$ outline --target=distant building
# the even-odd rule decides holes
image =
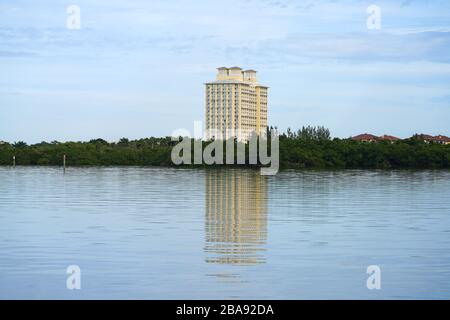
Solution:
[[[223,139],[236,138],[240,141],[247,141],[250,136],[254,133],[259,135],[267,130],[267,100],[268,87],[258,84],[255,70],[243,70],[238,67],[219,67],[216,80],[205,84],[205,115],[206,139]]]
[[[383,135],[379,137],[379,140],[386,141],[394,142],[397,141],[402,140],[399,138],[394,136],[388,135]]]
[[[394,136],[388,135],[376,136],[368,133],[364,133],[350,138],[355,141],[366,142],[385,141],[389,141],[393,143],[402,139]],[[434,136],[426,134],[417,134],[410,138],[418,139],[426,143],[430,143],[431,142],[441,144],[450,144],[450,137],[445,136],[441,135]]]
[[[356,141],[365,142],[373,142],[378,140],[378,137],[374,135],[366,133],[352,137],[351,139]]]
[[[446,136],[440,135],[436,136],[433,139],[434,142],[442,144],[450,144],[450,138]]]
[[[440,144],[450,144],[450,138],[446,136],[442,135],[433,136],[425,134],[420,134],[416,136],[418,139],[428,143],[432,142]]]
[[[416,137],[420,140],[421,140],[426,143],[428,143],[432,141],[433,140],[433,136],[425,134],[421,134],[414,136]]]
[[[450,144],[450,138],[446,136],[440,135],[433,137],[433,141],[436,143],[443,144]]]

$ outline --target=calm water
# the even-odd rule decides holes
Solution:
[[[65,175],[59,168],[18,167],[14,169],[2,167],[0,171],[0,298],[52,298],[75,299],[107,298],[170,299],[224,298],[265,299],[353,298],[360,299],[409,298],[450,299],[450,171],[351,171],[307,172],[287,171],[272,177],[260,177],[257,171],[235,170],[192,170],[149,168],[70,168]],[[82,290],[66,289],[66,267],[77,264],[82,270]],[[370,265],[380,265],[382,290],[368,290],[366,286],[366,268]]]

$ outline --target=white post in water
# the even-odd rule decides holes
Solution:
[[[65,173],[66,170],[66,156],[64,153],[63,158],[63,169]]]
[[[16,165],[16,158],[17,157],[13,156],[13,167],[17,166]]]

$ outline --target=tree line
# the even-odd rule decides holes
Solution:
[[[368,142],[360,142],[349,139],[331,138],[330,131],[323,127],[315,127],[307,126],[294,132],[290,129],[280,134],[279,141],[280,168],[314,168],[343,169],[347,168],[388,169],[406,168],[415,169],[430,168],[428,169],[450,168],[450,145],[443,145],[435,143],[426,143],[416,137],[393,142],[386,141]],[[108,142],[102,139],[96,139],[84,142],[43,142],[30,145],[21,141],[13,143],[0,142],[0,165],[12,165],[13,155],[17,165],[39,165],[62,166],[62,156],[66,154],[68,166],[119,166],[123,165],[138,166],[174,166],[171,160],[172,147],[178,143],[169,137],[152,137],[144,139],[130,140],[123,138],[116,142]],[[210,142],[202,142],[204,147]]]

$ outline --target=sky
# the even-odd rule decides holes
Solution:
[[[183,127],[193,133],[194,121],[204,120],[204,83],[215,79],[216,68],[222,66],[238,66],[258,70],[258,80],[269,88],[268,124],[285,131],[288,127],[295,130],[305,125],[322,125],[330,129],[332,136],[344,138],[366,132],[378,135],[389,134],[404,138],[416,133],[442,134],[450,135],[450,0],[423,1],[413,0],[370,1],[354,0],[238,0],[217,1],[205,0],[169,0],[161,1],[127,0],[13,1],[0,0],[0,140],[34,143],[42,141],[78,141],[99,138],[114,142],[123,137],[134,139],[152,136],[166,136]],[[373,4],[380,8],[381,29],[369,29],[367,8]],[[67,28],[68,5],[80,7],[80,29]]]

